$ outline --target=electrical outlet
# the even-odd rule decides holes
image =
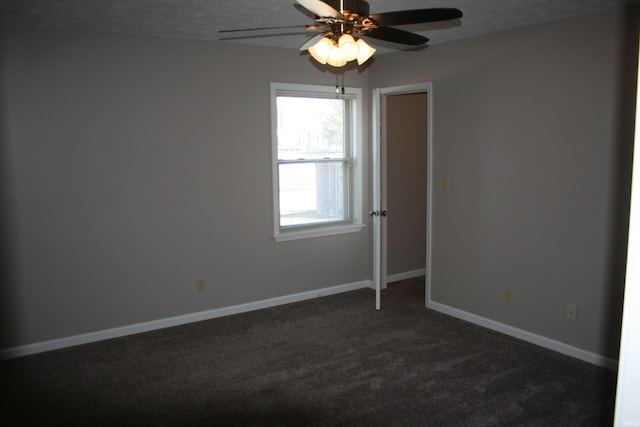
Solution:
[[[566,314],[567,319],[570,320],[575,321],[577,317],[577,309],[576,305],[572,303],[568,303],[567,305]]]
[[[510,288],[505,288],[504,293],[504,301],[510,303],[512,300],[512,289]]]
[[[201,293],[206,291],[206,285],[204,280],[197,280],[196,285],[197,292]]]

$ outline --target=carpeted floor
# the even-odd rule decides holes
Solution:
[[[0,362],[1,392],[0,423],[5,426],[39,425],[90,426],[152,425],[263,426],[608,426],[612,425],[615,393],[615,373],[425,309],[423,283],[414,279],[392,285],[383,292],[383,311],[374,311],[374,292],[361,290],[299,303]]]

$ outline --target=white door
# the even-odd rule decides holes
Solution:
[[[427,123],[427,158],[426,213],[426,246],[425,251],[426,255],[425,290],[425,306],[429,300],[430,283],[431,245],[431,215],[432,173],[432,135],[431,131],[432,105],[432,95],[431,82],[413,85],[374,89],[372,107],[373,112],[372,149],[372,206],[371,210],[373,229],[373,277],[376,293],[376,310],[381,309],[381,291],[386,288],[387,272],[387,254],[386,217],[387,213],[386,186],[386,139],[384,133],[385,126],[387,97],[393,95],[420,93],[427,93],[427,115],[425,119]],[[388,213],[393,216],[393,211]]]

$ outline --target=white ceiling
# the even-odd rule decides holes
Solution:
[[[297,49],[313,34],[300,29],[219,34],[219,30],[290,25],[304,25],[313,23],[313,17],[300,8],[294,0],[0,0],[0,11],[4,23],[55,28],[63,28],[92,31],[183,38],[217,40],[227,36],[227,41]],[[437,7],[456,7],[463,12],[462,20],[444,23],[406,26],[399,28],[419,33],[429,38],[433,44],[561,19],[621,6],[639,0],[393,0],[369,0],[370,13]],[[379,42],[369,40],[372,44],[384,49]]]

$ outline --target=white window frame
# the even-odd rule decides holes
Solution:
[[[277,242],[358,232],[364,227],[363,214],[363,177],[362,144],[362,113],[363,105],[361,88],[344,87],[344,95],[337,93],[335,86],[309,85],[271,82],[271,101],[272,162],[273,191],[273,204],[274,238]],[[277,134],[277,107],[276,98],[280,95],[288,95],[318,97],[338,97],[345,96],[353,99],[351,135],[352,177],[352,217],[348,222],[340,223],[304,225],[292,227],[280,227],[280,220],[278,143]]]

